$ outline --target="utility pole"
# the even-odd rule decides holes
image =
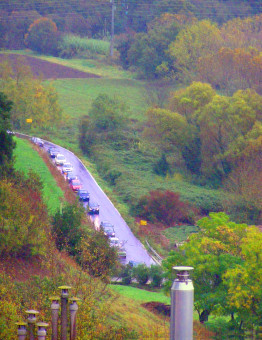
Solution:
[[[115,13],[115,9],[116,9],[114,0],[110,0],[110,1],[112,5],[112,9],[111,26],[111,33],[110,50],[110,56],[112,59],[114,52],[114,25]]]

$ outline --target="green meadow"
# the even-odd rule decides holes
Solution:
[[[15,161],[15,169],[21,171],[26,175],[31,170],[38,174],[43,184],[43,197],[44,201],[48,208],[49,213],[52,214],[60,207],[60,202],[63,197],[63,193],[61,189],[57,186],[55,181],[48,168],[42,159],[37,152],[31,146],[29,141],[19,138],[15,138],[16,143],[16,147],[14,151]]]
[[[113,284],[115,285],[110,285],[110,288],[122,295],[132,299],[135,300],[145,303],[146,302],[151,302],[151,301],[164,303],[166,304],[170,304],[170,297],[166,296],[162,291],[158,292],[154,292],[141,289],[130,286],[119,285]]]

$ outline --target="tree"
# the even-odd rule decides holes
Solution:
[[[200,229],[199,233],[190,236],[189,242],[186,243],[176,251],[171,252],[167,259],[163,263],[168,279],[168,290],[174,278],[173,270],[173,266],[180,265],[194,266],[193,277],[195,292],[195,307],[199,314],[200,321],[206,321],[211,312],[215,312],[224,315],[229,315],[233,316],[237,311],[230,301],[231,297],[225,276],[230,271],[243,266],[245,260],[243,256],[242,246],[250,229],[246,224],[240,224],[230,221],[229,217],[224,213],[210,213],[209,217],[206,217],[198,221]],[[260,233],[258,229],[256,233]]]
[[[0,92],[0,167],[1,171],[0,178],[9,173],[12,169],[13,149],[15,148],[15,144],[12,134],[8,133],[8,130],[11,131],[11,125],[10,112],[12,108],[12,102],[8,100],[4,93]]]
[[[58,51],[58,46],[59,36],[56,24],[50,19],[45,17],[35,20],[29,27],[28,32],[25,36],[25,42],[28,47],[37,52],[45,54],[57,55]]]
[[[148,282],[149,278],[149,268],[144,264],[138,264],[138,265],[134,267],[132,272],[135,279],[137,280],[139,284],[144,285]]]
[[[190,134],[189,127],[187,123],[186,118],[178,113],[169,111],[170,110],[155,108],[151,108],[146,112],[147,118],[147,124],[145,129],[144,134],[152,140],[159,143],[163,151],[170,151],[180,147],[180,146],[185,144],[186,140],[190,138]]]
[[[187,26],[179,32],[176,38],[169,46],[168,53],[171,58],[173,58],[173,62],[174,66],[180,71],[180,75],[184,80],[188,79],[191,80],[194,74],[198,59],[203,56],[207,54],[213,54],[218,51],[222,44],[222,39],[221,34],[219,28],[208,20],[204,20],[188,26]]]
[[[129,66],[136,66],[143,77],[151,79],[163,77],[173,77],[174,69],[169,57],[165,52],[167,49],[170,42],[174,40],[179,31],[179,25],[175,19],[169,16],[167,20],[162,17],[161,24],[155,25],[149,25],[148,33],[140,33],[135,35],[132,42],[128,42],[130,47],[127,54]]]
[[[121,101],[116,98],[112,98],[105,94],[100,94],[93,102],[88,116],[83,117],[79,126],[80,132],[80,136],[79,141],[81,149],[86,153],[90,153],[93,144],[98,144],[105,141],[109,144],[113,145],[114,143],[118,145],[118,149],[121,142],[125,137],[122,130],[125,119],[123,113],[127,110],[125,104]],[[112,179],[114,183],[114,178],[112,178]]]
[[[37,175],[31,173],[31,178],[26,179],[21,175],[15,174],[11,180],[4,180],[0,182],[0,256],[29,257],[37,255],[44,255],[46,252],[47,233],[49,225],[47,210],[43,203],[41,196],[41,186]]]
[[[84,236],[81,242],[80,252],[78,258],[77,256],[78,261],[83,269],[88,272],[91,276],[100,278],[107,282],[111,273],[117,264],[117,260],[118,258],[117,253],[114,247],[110,247],[108,240],[105,236],[102,231],[94,231],[89,234]]]
[[[101,94],[93,101],[92,106],[89,112],[89,115],[91,123],[96,128],[98,132],[107,132],[115,130],[121,126],[123,121],[123,117],[122,113],[126,110],[124,103],[116,98],[111,98],[105,94]]]
[[[257,228],[253,227],[248,229],[246,234],[241,243],[241,253],[243,260],[242,264],[230,269],[225,273],[224,278],[226,284],[228,288],[228,298],[230,307],[235,309],[239,323],[252,329],[254,325],[259,326],[261,323],[262,301],[262,291],[261,287],[262,283],[262,264],[261,266],[262,254],[261,248],[262,240],[262,234]]]
[[[23,58],[19,58],[15,67],[12,67],[8,61],[0,65],[0,74],[2,78],[1,85],[1,89],[13,103],[12,108],[10,111],[12,126],[17,129],[21,128],[26,129],[28,124],[26,122],[26,118],[33,118],[32,127],[40,127],[44,129],[50,129],[61,124],[62,118],[62,111],[60,106],[58,103],[58,96],[56,91],[52,84],[44,84],[40,78],[33,77],[30,67],[26,65]]]
[[[202,81],[208,82],[215,88],[230,94],[239,89],[243,89],[252,88],[261,93],[261,82],[260,82],[262,71],[262,59],[259,53],[259,51],[239,49],[232,49],[223,47],[216,53],[212,55],[207,55],[199,58],[197,66],[198,76]]]
[[[53,227],[53,232],[55,236],[55,241],[57,247],[60,251],[64,249],[71,255],[77,255],[80,249],[80,245],[83,234],[82,227],[82,223],[81,223],[84,212],[83,208],[79,207],[77,203],[73,204],[66,204],[63,208],[62,206],[62,211],[58,210],[55,214],[52,221]]]

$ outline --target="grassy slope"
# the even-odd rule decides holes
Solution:
[[[154,339],[168,339],[168,322],[165,322],[160,319],[140,306],[141,302],[150,301],[159,301],[168,303],[169,299],[161,293],[154,293],[136,289],[131,287],[126,287],[125,290],[123,285],[120,290],[111,285],[116,294],[114,305],[114,314],[110,316],[112,325],[120,323],[140,334],[140,339],[147,337]],[[43,191],[44,199],[51,212],[60,205],[59,197],[63,196],[63,192],[57,186],[55,181],[44,162],[37,152],[28,141],[19,138],[15,138],[16,144],[15,153],[15,168],[22,171],[27,174],[30,168],[39,175],[43,183],[44,190]]]
[[[51,213],[55,212],[60,206],[60,200],[63,196],[62,190],[57,186],[55,181],[41,157],[38,154],[36,150],[34,150],[28,141],[23,139],[15,138],[16,143],[16,147],[14,152],[15,160],[15,169],[24,172],[26,175],[30,169],[39,175],[43,183],[43,197],[44,201],[48,208],[48,211]]]
[[[87,114],[92,102],[99,94],[104,93],[110,96],[116,96],[122,99],[126,103],[129,108],[133,108],[127,113],[128,118],[142,120],[144,116],[140,112],[145,112],[146,108],[145,97],[146,93],[142,83],[134,80],[126,79],[107,79],[91,78],[89,79],[59,79],[54,81],[53,83],[59,94],[59,101],[62,107],[67,114],[77,119],[82,116]]]

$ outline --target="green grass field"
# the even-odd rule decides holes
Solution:
[[[21,171],[27,175],[30,169],[39,175],[41,180],[43,184],[43,197],[44,201],[48,208],[49,213],[52,214],[59,208],[60,204],[60,199],[63,198],[63,193],[61,189],[57,186],[55,181],[48,168],[42,159],[35,150],[31,147],[30,143],[26,140],[15,138],[16,143],[16,147],[14,151],[15,161],[15,169]]]
[[[131,286],[117,285],[110,285],[110,288],[122,295],[132,299],[135,300],[142,302],[150,302],[152,301],[159,302],[167,304],[170,304],[170,297],[166,296],[163,292],[153,292],[137,288]]]
[[[117,97],[123,101],[127,105],[128,111],[125,113],[128,118],[141,121],[144,120],[144,115],[147,107],[146,102],[146,92],[143,83],[135,80],[125,79],[110,79],[89,78],[85,79],[58,79],[52,82],[59,94],[59,101],[65,113],[74,119],[79,119],[82,115],[87,115],[93,100],[100,94],[106,94],[112,97]],[[71,124],[74,124],[73,120]]]

